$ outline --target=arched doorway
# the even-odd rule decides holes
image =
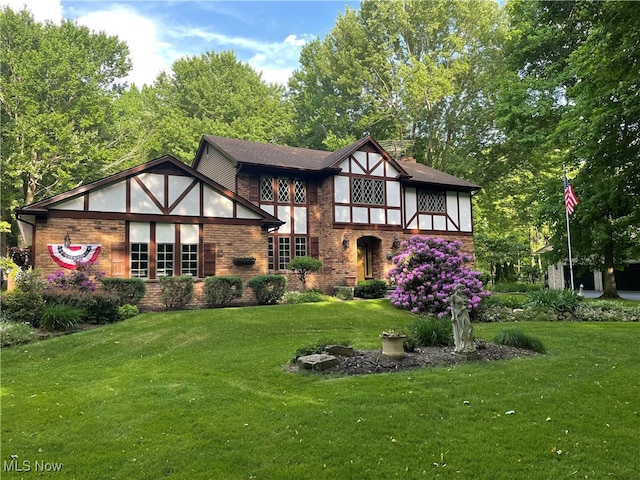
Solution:
[[[373,236],[364,236],[357,239],[357,265],[358,269],[357,278],[358,281],[378,278],[382,275],[381,244],[381,239]]]

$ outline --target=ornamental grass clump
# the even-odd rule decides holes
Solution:
[[[414,236],[402,245],[406,249],[392,260],[396,265],[388,273],[388,279],[395,288],[390,297],[391,303],[397,307],[417,313],[432,313],[442,316],[450,312],[449,299],[458,283],[464,286],[464,294],[468,300],[467,308],[471,311],[477,309],[483,297],[491,294],[483,290],[483,285],[479,278],[481,274],[464,266],[472,257],[460,251],[463,242],[445,240],[432,237]]]

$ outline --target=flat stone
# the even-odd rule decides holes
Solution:
[[[325,349],[326,353],[332,355],[337,356],[350,357],[354,356],[354,351],[353,347],[342,345],[328,345]]]
[[[480,354],[476,351],[472,351],[468,352],[454,352],[455,355],[459,357],[463,358],[468,361],[475,361],[481,359]]]
[[[320,371],[325,370],[338,365],[338,360],[335,356],[326,354],[314,354],[312,355],[302,356],[297,359],[297,362],[300,367],[304,369]]]

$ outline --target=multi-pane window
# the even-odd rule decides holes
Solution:
[[[352,178],[352,199],[353,203],[361,204],[384,205],[384,184],[382,180],[378,180],[361,178]]]
[[[260,179],[260,196],[262,201],[266,201],[271,202],[274,200],[273,177],[267,176],[262,176]]]
[[[288,178],[279,178],[278,181],[278,201],[283,203],[287,203],[290,201],[289,180]]]
[[[275,264],[274,243],[274,237],[269,237],[268,240],[268,269],[270,270],[274,270],[275,268]]]
[[[131,243],[131,278],[148,278],[149,274],[149,244],[145,243]]]
[[[308,255],[307,254],[307,241],[306,237],[295,237],[295,257],[304,256]]]
[[[154,279],[182,274],[199,277],[200,251],[200,224],[178,224],[158,222],[131,222],[129,225],[130,277],[135,278]]]
[[[302,180],[296,179],[294,181],[294,203],[306,203],[306,185]]]
[[[183,244],[182,247],[181,270],[181,275],[189,275],[197,278],[198,272],[198,244]]]
[[[156,267],[157,277],[173,276],[174,254],[174,244],[160,243],[156,245]]]
[[[445,199],[446,197],[444,191],[436,190],[418,190],[418,210],[423,212],[440,213],[446,213]]]
[[[291,259],[291,237],[278,237],[278,266],[280,270],[285,270],[287,267]]]

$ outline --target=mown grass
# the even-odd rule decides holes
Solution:
[[[413,317],[390,306],[388,300],[373,300],[145,314],[123,322],[80,333],[2,350],[1,461],[30,461],[32,472],[3,471],[2,478],[31,478],[35,461],[62,463],[62,472],[38,472],[39,478],[92,479],[367,479],[422,478],[483,479],[635,478],[640,463],[636,451],[640,419],[637,351],[640,323],[529,323],[519,325],[528,333],[539,337],[550,352],[544,356],[389,374],[342,377],[284,373],[282,367],[299,347],[322,338],[350,338],[356,348],[378,348],[381,330],[406,328]],[[491,340],[506,324],[475,324],[476,336]]]

